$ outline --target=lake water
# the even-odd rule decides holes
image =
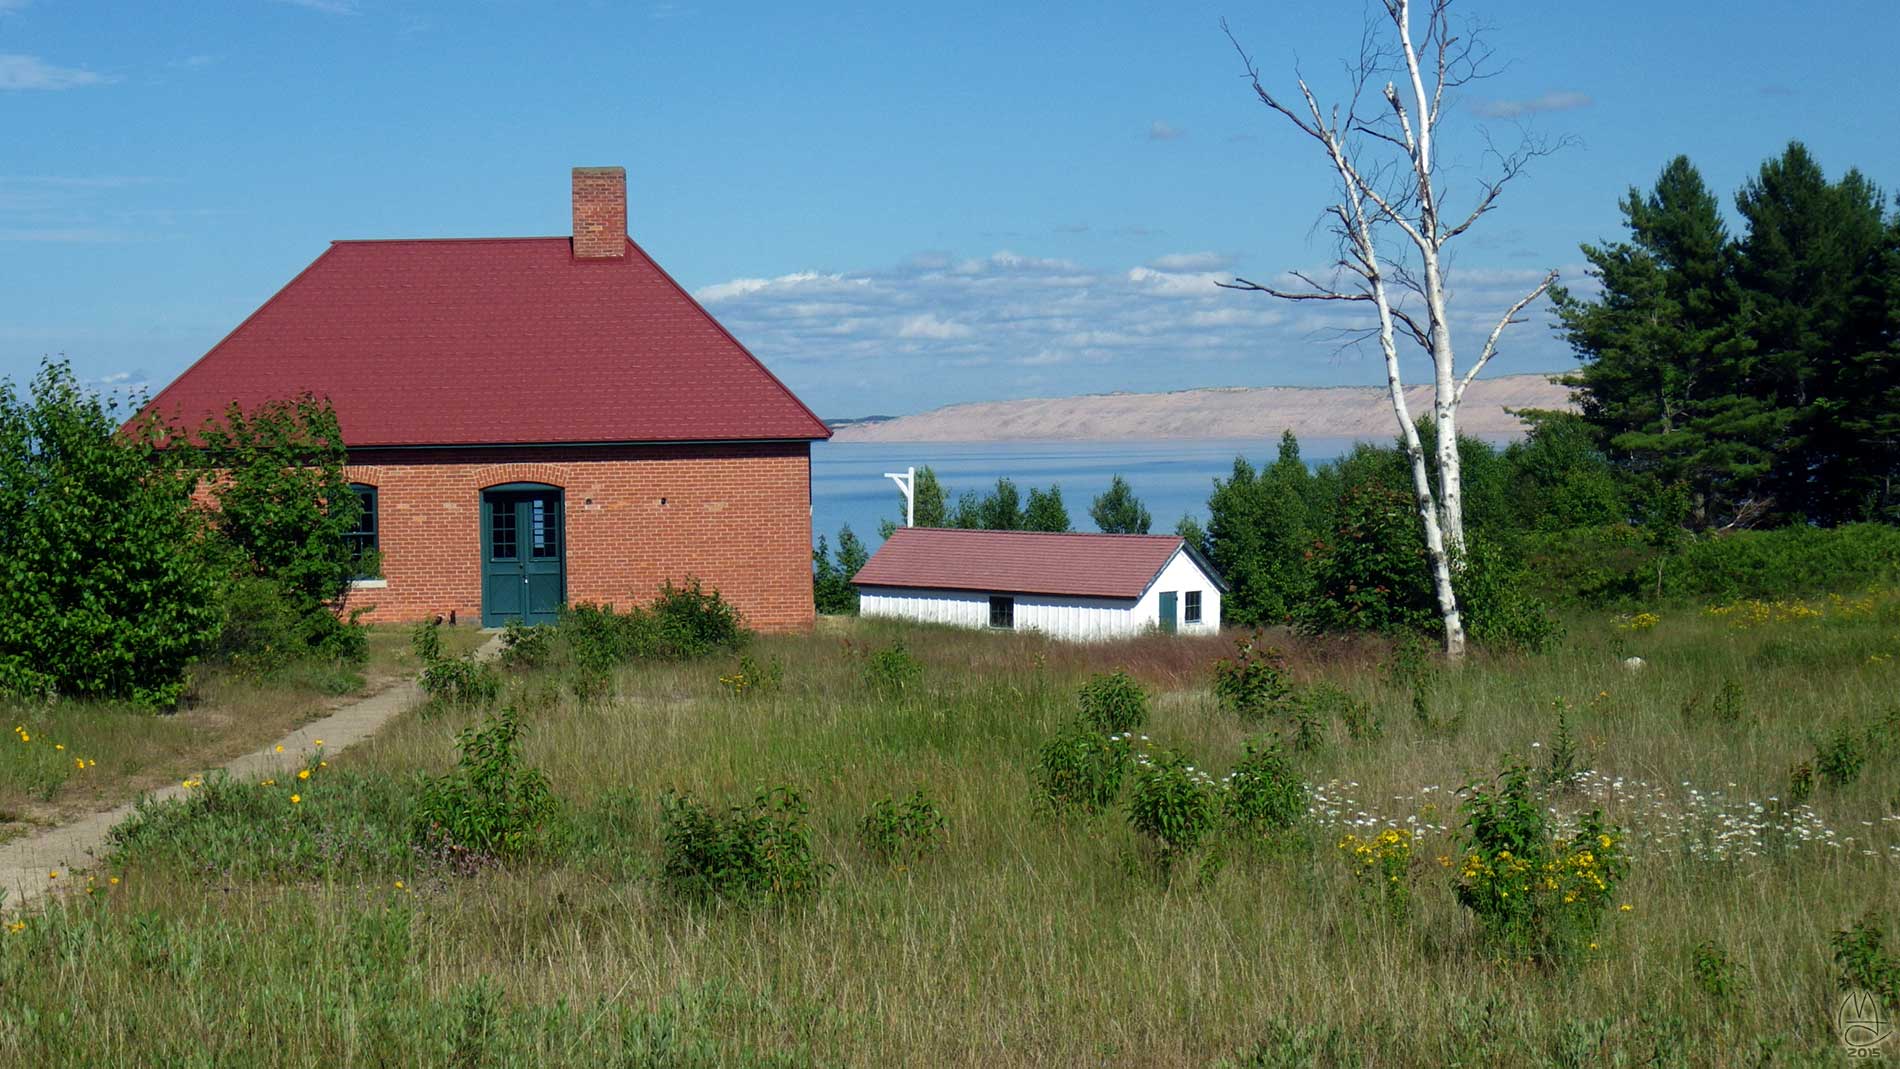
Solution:
[[[1215,478],[1229,475],[1236,455],[1244,455],[1258,467],[1273,460],[1279,447],[1278,440],[1212,440],[954,443],[930,442],[817,442],[812,447],[813,532],[834,541],[841,525],[847,524],[873,549],[879,544],[878,531],[881,520],[902,521],[903,500],[893,481],[881,477],[884,472],[902,472],[907,466],[933,467],[951,505],[965,489],[986,493],[1001,476],[1012,478],[1026,499],[1028,488],[1058,485],[1076,531],[1096,530],[1087,512],[1094,498],[1107,489],[1113,476],[1120,473],[1153,516],[1153,532],[1170,533],[1184,514],[1206,521],[1206,505]],[[1302,457],[1311,463],[1338,457],[1351,447],[1352,439],[1302,439]]]

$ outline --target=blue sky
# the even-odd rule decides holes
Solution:
[[[1356,42],[1363,11],[1356,3],[835,5],[375,0],[258,0],[180,4],[0,0],[0,378],[28,378],[43,355],[64,353],[90,382],[160,387],[337,238],[566,234],[569,166],[626,165],[632,234],[824,416],[911,411],[962,400],[1194,386],[1379,383],[1375,354],[1339,349],[1332,316],[1212,288],[1213,278],[1323,266],[1331,250],[1314,225],[1329,192],[1322,160],[1251,97],[1217,21],[1225,14],[1273,83],[1287,88],[1295,60],[1324,88]],[[1446,124],[1462,131],[1447,163],[1474,165],[1473,130],[1514,139],[1517,122],[1576,143],[1531,170],[1457,257],[1455,301],[1467,336],[1547,266],[1581,281],[1577,243],[1616,233],[1615,198],[1684,151],[1725,194],[1790,138],[1804,138],[1832,173],[1856,165],[1882,184],[1900,183],[1900,139],[1879,93],[1900,11],[1889,3],[1689,3],[1510,4],[1469,2],[1506,69],[1464,91]],[[1520,327],[1497,371],[1559,370],[1571,359],[1543,325]]]

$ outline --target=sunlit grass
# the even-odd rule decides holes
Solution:
[[[1735,615],[1668,609],[1640,630],[1608,617],[1576,617],[1561,648],[1539,659],[1485,658],[1421,686],[1435,728],[1414,720],[1412,684],[1387,677],[1381,644],[1281,637],[1297,680],[1329,679],[1372,705],[1385,734],[1357,743],[1336,723],[1303,766],[1322,792],[1302,840],[1265,851],[1232,846],[1225,866],[1162,878],[1118,811],[1088,822],[1053,823],[1034,801],[1028,769],[1039,743],[1072,715],[1075,688],[1088,672],[1125,665],[1157,695],[1145,735],[1219,773],[1256,734],[1213,702],[1208,667],[1226,639],[1067,646],[1038,638],[868,624],[752,643],[753,662],[783,665],[781,686],[736,697],[720,681],[737,657],[621,670],[610,700],[577,703],[554,672],[515,678],[506,697],[528,714],[527,759],[545,769],[571,815],[548,856],[459,878],[401,846],[405,783],[447,767],[471,714],[407,715],[303,784],[270,786],[244,807],[207,809],[192,836],[142,844],[114,862],[125,883],[0,938],[0,1053],[28,1064],[99,1064],[132,1050],[186,1054],[209,1036],[226,1059],[293,1064],[489,1064],[1202,1065],[1266,1050],[1330,1049],[1368,1064],[1785,1064],[1796,1051],[1837,1059],[1829,935],[1871,910],[1892,922],[1900,910],[1900,770],[1889,746],[1850,785],[1817,787],[1797,838],[1748,806],[1787,798],[1790,771],[1838,726],[1870,731],[1899,704],[1900,603],[1889,596],[1860,613],[1828,609],[1736,626]],[[1550,799],[1562,814],[1598,804],[1630,831],[1634,865],[1595,949],[1573,971],[1495,960],[1451,894],[1461,785],[1496,773],[1508,753],[1537,767],[1547,761],[1561,701],[1591,775]],[[693,909],[666,898],[653,878],[661,853],[658,797],[670,787],[718,804],[782,782],[804,792],[818,854],[837,869],[816,901],[790,910]],[[942,851],[900,867],[865,851],[856,828],[873,803],[921,786],[942,806],[949,828]],[[1414,828],[1416,889],[1403,927],[1366,900],[1339,838]],[[885,698],[863,680],[863,652],[901,638],[925,665],[920,687]],[[1717,940],[1735,960],[1746,994],[1723,1008],[1689,982],[1690,949]],[[1685,703],[1735,683],[1744,714],[1732,725],[1684,715]],[[290,844],[310,857],[274,870],[200,859],[257,857]],[[59,1032],[39,1023],[84,1009],[86,1027]]]

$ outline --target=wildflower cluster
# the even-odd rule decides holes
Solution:
[[[33,735],[24,724],[18,724],[14,730],[15,737],[21,745],[34,745]],[[97,760],[76,756],[71,758],[75,770],[82,771],[96,766]],[[55,753],[65,753],[67,748],[63,743],[51,742],[51,751]],[[42,740],[41,745],[45,745],[47,740]]]
[[[736,671],[719,676],[719,681],[733,698],[744,698],[753,693],[768,692],[778,689],[782,681],[783,667],[776,657],[762,666],[749,655],[741,655]]]
[[[1456,889],[1460,903],[1475,914],[1484,933],[1504,953],[1548,963],[1567,963],[1589,945],[1629,865],[1620,830],[1606,826],[1599,811],[1583,816],[1575,833],[1567,837],[1552,832],[1547,814],[1534,796],[1528,769],[1514,764],[1499,775],[1495,789],[1480,783],[1467,786],[1465,849]]]
[[[1758,599],[1741,599],[1731,602],[1707,607],[1703,612],[1708,616],[1727,620],[1732,628],[1745,629],[1776,623],[1816,621],[1827,615],[1824,610],[1801,600],[1781,599],[1766,601]]]
[[[1661,617],[1656,613],[1644,611],[1619,619],[1617,626],[1619,630],[1638,632],[1646,632],[1655,628],[1661,621]]]
[[[1336,844],[1353,865],[1354,876],[1394,923],[1402,923],[1407,917],[1411,897],[1415,840],[1413,833],[1407,829],[1390,827],[1367,839],[1349,832]]]

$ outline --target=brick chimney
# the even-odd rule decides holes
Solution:
[[[626,195],[625,170],[621,167],[577,167],[572,170],[573,254],[576,259],[623,259],[627,250]]]

